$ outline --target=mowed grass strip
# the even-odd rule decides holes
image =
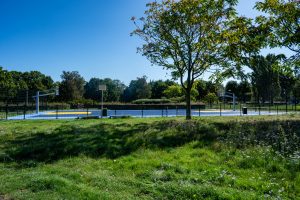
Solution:
[[[296,115],[275,117],[217,117],[199,118],[187,123],[183,118],[131,119],[26,121],[0,121],[0,198],[7,199],[277,199],[299,199],[300,187],[300,162],[299,153],[300,117]]]

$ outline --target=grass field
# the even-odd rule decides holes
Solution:
[[[231,117],[208,117],[186,122],[183,118],[125,119],[86,120],[18,121],[0,121],[0,199],[300,199],[300,117],[296,115],[283,116]]]

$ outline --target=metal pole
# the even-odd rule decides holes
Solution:
[[[236,106],[236,102],[235,97],[236,99],[234,92],[233,94],[233,111],[236,111],[236,107],[234,106]]]
[[[26,97],[25,102],[27,108],[28,105],[28,90],[26,90]]]
[[[56,119],[58,119],[58,104],[56,107]]]
[[[6,105],[6,113],[5,111],[6,115],[5,119],[7,120],[8,118],[8,105]]]
[[[25,105],[24,104],[23,116],[24,114],[23,118],[25,121],[26,117],[26,110],[27,106]]]
[[[39,114],[39,91],[37,91],[36,94],[36,114]]]
[[[103,118],[103,90],[100,91],[102,92],[101,99],[102,97],[101,106],[101,110],[102,116]]]
[[[168,107],[166,107],[166,117],[168,117]]]

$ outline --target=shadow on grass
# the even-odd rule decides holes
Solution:
[[[216,138],[216,131],[214,127],[210,125],[202,123],[194,123],[170,121],[163,122],[130,124],[125,123],[121,124],[110,124],[100,123],[96,125],[88,127],[83,127],[71,125],[64,125],[51,132],[29,133],[20,135],[14,139],[5,141],[2,152],[0,155],[0,159],[5,162],[11,161],[20,163],[33,162],[53,162],[63,158],[81,155],[85,155],[93,157],[101,157],[114,158],[129,154],[139,148],[166,148],[179,146],[194,140],[200,140],[211,141]]]

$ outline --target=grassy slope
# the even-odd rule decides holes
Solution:
[[[56,199],[205,199],[256,199],[280,197],[286,199],[297,199],[300,192],[300,169],[299,158],[293,159],[287,159],[274,154],[270,148],[254,145],[243,148],[228,147],[228,144],[209,136],[219,132],[216,127],[221,127],[233,123],[255,123],[260,120],[274,122],[275,117],[231,118],[210,117],[201,119],[199,123],[204,125],[198,129],[193,126],[186,126],[182,119],[132,119],[69,121],[64,120],[52,121],[0,121],[0,199]],[[291,120],[296,123],[300,123],[300,117],[280,117],[280,121]],[[190,135],[185,129],[189,132],[206,132],[201,138],[196,134]],[[176,124],[181,122],[180,129]]]

